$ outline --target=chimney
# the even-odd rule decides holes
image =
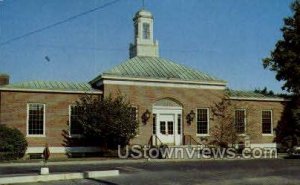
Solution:
[[[0,86],[7,85],[9,84],[9,75],[5,74],[0,74]]]

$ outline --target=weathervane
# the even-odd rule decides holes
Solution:
[[[144,10],[145,6],[145,2],[146,1],[142,0],[142,7]]]

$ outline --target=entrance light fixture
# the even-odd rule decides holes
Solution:
[[[195,113],[192,109],[191,111],[187,116],[187,121],[190,125],[192,121],[193,121],[195,117]]]
[[[151,113],[148,109],[143,113],[142,118],[142,120],[145,125],[150,118],[151,114]]]

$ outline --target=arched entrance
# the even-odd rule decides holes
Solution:
[[[165,98],[155,102],[153,105],[153,109],[152,111],[154,115],[153,132],[154,136],[152,141],[154,145],[166,144],[171,145],[181,145],[182,143],[182,106],[175,100],[169,98]]]

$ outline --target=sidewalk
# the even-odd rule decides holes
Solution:
[[[116,164],[120,163],[124,164],[133,163],[154,162],[170,162],[191,161],[200,161],[219,160],[223,161],[226,160],[256,160],[254,159],[241,159],[243,158],[237,159],[207,159],[202,159],[204,158],[196,159],[144,159],[146,158],[138,159],[131,159],[111,158],[76,158],[72,159],[57,159],[51,160],[46,164],[50,166],[67,165],[77,165],[98,164]],[[24,161],[20,161],[6,162],[0,163],[0,167],[18,167],[18,166],[22,167],[29,166],[41,166],[43,165],[43,161],[38,161],[34,160],[34,161],[30,160],[26,160],[23,162]],[[278,158],[276,159],[283,159],[287,155],[285,154],[278,154]]]
[[[75,159],[65,159],[49,161],[47,163],[48,166],[63,165],[71,165],[90,164],[107,164],[126,163],[139,163],[149,161],[146,159],[128,159],[108,158],[77,158]],[[24,160],[24,163],[23,161],[19,161],[7,162],[0,163],[0,167],[7,167],[26,166],[42,166],[43,164],[43,160],[39,161],[33,160],[35,161],[28,160]]]

